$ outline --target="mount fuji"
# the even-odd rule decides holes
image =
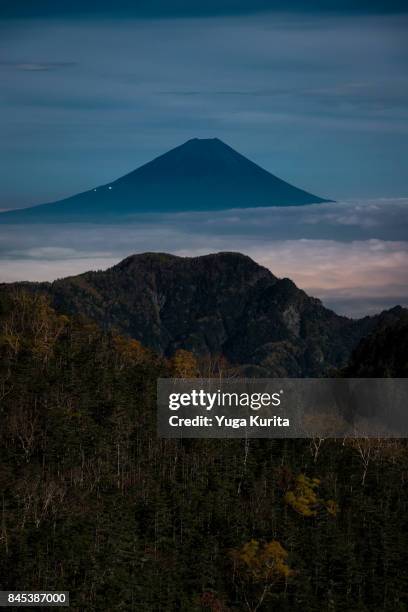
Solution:
[[[128,218],[139,213],[159,213],[189,211],[215,211],[229,209],[284,206],[299,206],[330,201],[293,186],[257,165],[217,138],[207,139],[194,138],[154,159],[119,179],[65,199],[28,208],[3,212],[0,216],[0,222],[13,223],[81,221],[98,222]]]

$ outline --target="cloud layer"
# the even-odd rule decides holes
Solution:
[[[140,215],[131,224],[110,226],[98,225],[27,226],[0,226],[0,281],[7,282],[18,280],[49,280],[94,269],[105,269],[130,254],[148,251],[163,251],[185,256],[191,256],[220,251],[237,251],[245,253],[280,277],[287,276],[308,292],[320,298],[337,312],[355,316],[363,316],[397,304],[408,305],[408,199],[331,203],[304,207],[225,211],[218,213],[186,213],[171,215]]]

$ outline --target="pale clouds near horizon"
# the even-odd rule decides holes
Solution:
[[[62,225],[0,226],[0,282],[9,282],[25,280],[38,281],[51,280],[91,270],[108,268],[130,254],[151,251],[167,252],[183,256],[192,256],[221,251],[236,251],[244,253],[268,268],[278,277],[289,277],[301,288],[322,300],[324,304],[343,314],[354,316],[364,316],[398,304],[408,306],[408,199],[396,199],[335,203],[288,209],[262,209],[247,211],[225,211],[218,213],[185,213],[177,215],[146,216],[129,225]]]

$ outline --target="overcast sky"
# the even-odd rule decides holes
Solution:
[[[112,180],[191,137],[218,137],[282,178],[319,195],[335,198],[376,197],[408,196],[408,120],[408,18],[401,2],[330,2],[331,12],[321,12],[327,2],[290,2],[291,13],[284,13],[285,2],[214,0],[193,3],[181,0],[171,3],[155,0],[136,3],[122,1],[98,3],[98,12],[85,2],[2,3],[0,30],[0,122],[0,208],[11,208],[53,200]]]

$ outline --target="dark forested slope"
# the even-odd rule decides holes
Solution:
[[[380,316],[376,325],[371,333],[362,339],[352,354],[349,364],[343,371],[345,376],[359,378],[376,377],[380,378],[384,377],[403,378],[408,377],[408,311],[400,307],[396,307],[387,312],[387,316]]]
[[[189,258],[157,253],[132,255],[107,271],[91,272],[49,283],[25,284],[27,289],[44,292],[50,296],[53,306],[60,312],[70,314],[84,314],[94,320],[104,329],[115,329],[140,341],[160,354],[169,355],[181,347],[198,355],[225,356],[230,363],[239,365],[241,374],[259,376],[318,376],[327,372],[328,368],[344,366],[357,342],[376,325],[376,317],[355,321],[338,315],[324,307],[319,300],[309,296],[288,279],[279,279],[247,257],[238,253],[220,253],[201,257]]]
[[[155,389],[157,376],[192,375],[197,367],[193,355],[180,351],[169,360],[155,355],[137,342],[100,329],[85,319],[57,314],[42,296],[17,290],[0,296],[0,589],[70,590],[72,611],[199,612],[266,611],[283,612],[341,612],[406,611],[408,604],[408,552],[408,502],[407,489],[408,455],[405,441],[354,440],[163,440],[156,436]]]

